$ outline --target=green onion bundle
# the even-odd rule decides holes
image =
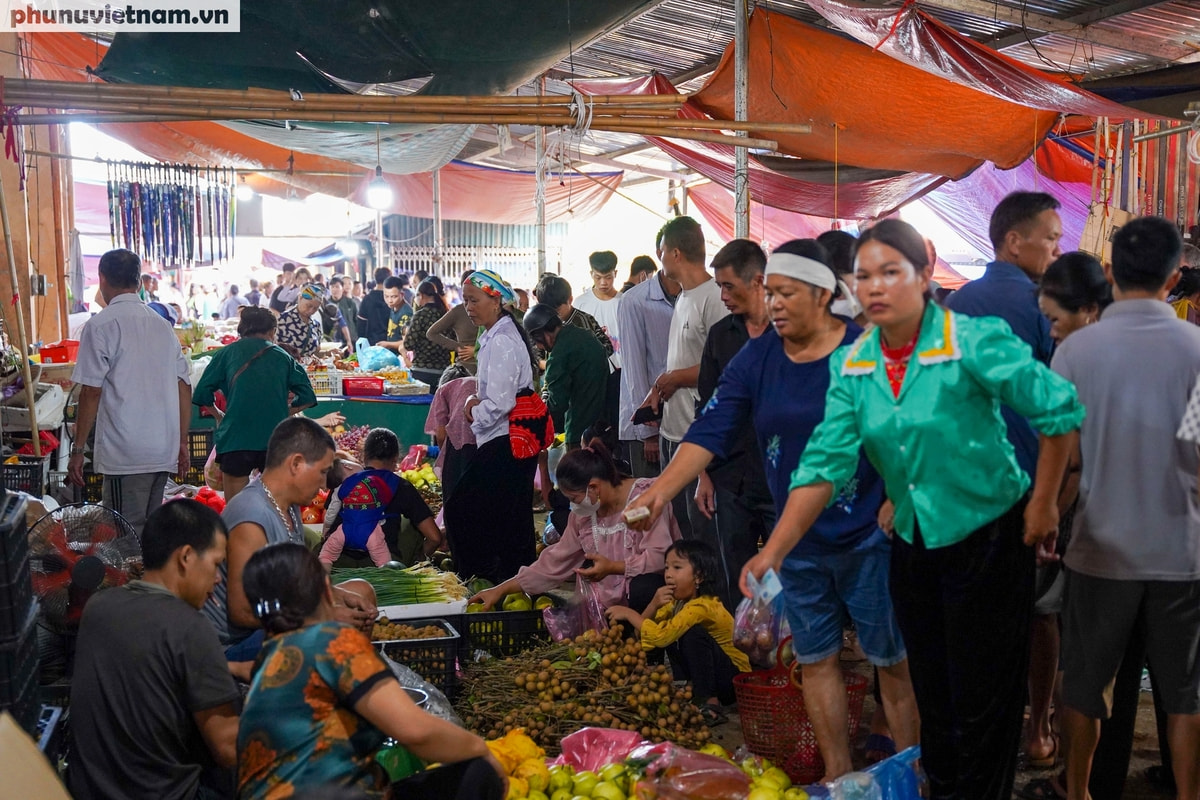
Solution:
[[[349,568],[334,568],[331,572],[331,579],[334,584],[353,579],[361,579],[370,583],[376,591],[378,606],[404,605],[446,602],[463,599],[469,596],[469,592],[455,573],[443,572],[426,564],[399,569],[383,567]]]

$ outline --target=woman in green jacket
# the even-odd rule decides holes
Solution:
[[[276,316],[266,308],[247,308],[242,311],[238,327],[239,340],[218,351],[193,390],[193,404],[210,410],[219,422],[214,438],[217,460],[223,474],[223,489],[227,502],[245,487],[253,470],[263,468],[267,443],[276,425],[288,416],[316,404],[316,398],[306,371],[285,351],[274,343],[277,325]],[[212,406],[216,390],[224,392],[227,403],[224,415]]]
[[[908,649],[912,679],[921,717],[922,760],[935,799],[1009,800],[1021,739],[1035,555],[1052,557],[1058,489],[1084,412],[1072,385],[1035,360],[1029,348],[1001,319],[955,315],[932,302],[929,290],[931,271],[922,236],[907,223],[887,219],[863,233],[855,254],[858,297],[873,328],[834,354],[824,422],[816,429],[793,476],[787,506],[763,550],[744,568],[742,579],[776,569],[838,491],[856,472],[860,447],[881,474],[894,509],[890,586],[895,612]],[[1028,475],[1018,467],[999,411],[1002,402],[1029,419],[1042,436],[1036,483],[1030,495]]]

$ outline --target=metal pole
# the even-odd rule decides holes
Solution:
[[[535,143],[537,163],[536,178],[536,222],[537,244],[537,269],[539,278],[547,272],[546,244],[545,198],[546,182],[546,145],[544,128],[538,127],[536,131]]]
[[[440,168],[434,170],[432,174],[433,208],[434,242],[434,273],[441,272],[443,256],[444,238],[441,203]]]
[[[748,117],[748,30],[749,0],[735,0],[735,57],[734,120],[739,121],[746,121]],[[749,152],[747,147],[735,147],[735,233],[738,238],[749,238],[750,196],[748,177],[749,161]],[[739,137],[746,137],[748,132],[740,131],[735,133]]]

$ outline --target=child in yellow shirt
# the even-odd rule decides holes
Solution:
[[[679,540],[665,552],[664,584],[642,614],[624,606],[611,606],[606,612],[610,623],[626,622],[637,631],[645,650],[666,649],[676,679],[690,681],[693,686],[693,698],[708,725],[716,725],[726,720],[721,704],[732,705],[735,701],[732,679],[737,673],[750,671],[747,655],[732,644],[734,621],[717,596],[720,571],[716,553],[706,543],[695,540]]]

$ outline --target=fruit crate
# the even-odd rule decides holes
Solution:
[[[321,370],[307,373],[315,396],[334,396],[339,394],[341,390],[341,374],[336,370]]]
[[[16,636],[0,637],[0,712],[8,711],[22,729],[31,734],[35,733],[40,707],[38,692],[38,648],[36,630],[37,604],[29,608],[25,616],[25,622]]]
[[[191,429],[188,434],[188,445],[190,462],[193,467],[200,466],[201,472],[214,446],[215,429]]]
[[[24,492],[35,497],[40,497],[44,494],[48,472],[48,455],[40,457],[19,455],[19,463],[0,465],[0,486],[7,490]]]
[[[451,699],[457,687],[456,660],[461,637],[451,623],[443,619],[401,620],[405,624],[414,627],[434,626],[444,631],[446,635],[434,638],[389,640],[372,642],[379,652],[394,661],[410,668],[426,681],[439,689]]]
[[[465,628],[465,643],[467,656],[473,660],[474,652],[482,650],[497,658],[514,656],[533,647],[549,643],[551,638],[546,628],[541,609],[525,611],[506,611],[476,612],[464,614],[461,625]]]

